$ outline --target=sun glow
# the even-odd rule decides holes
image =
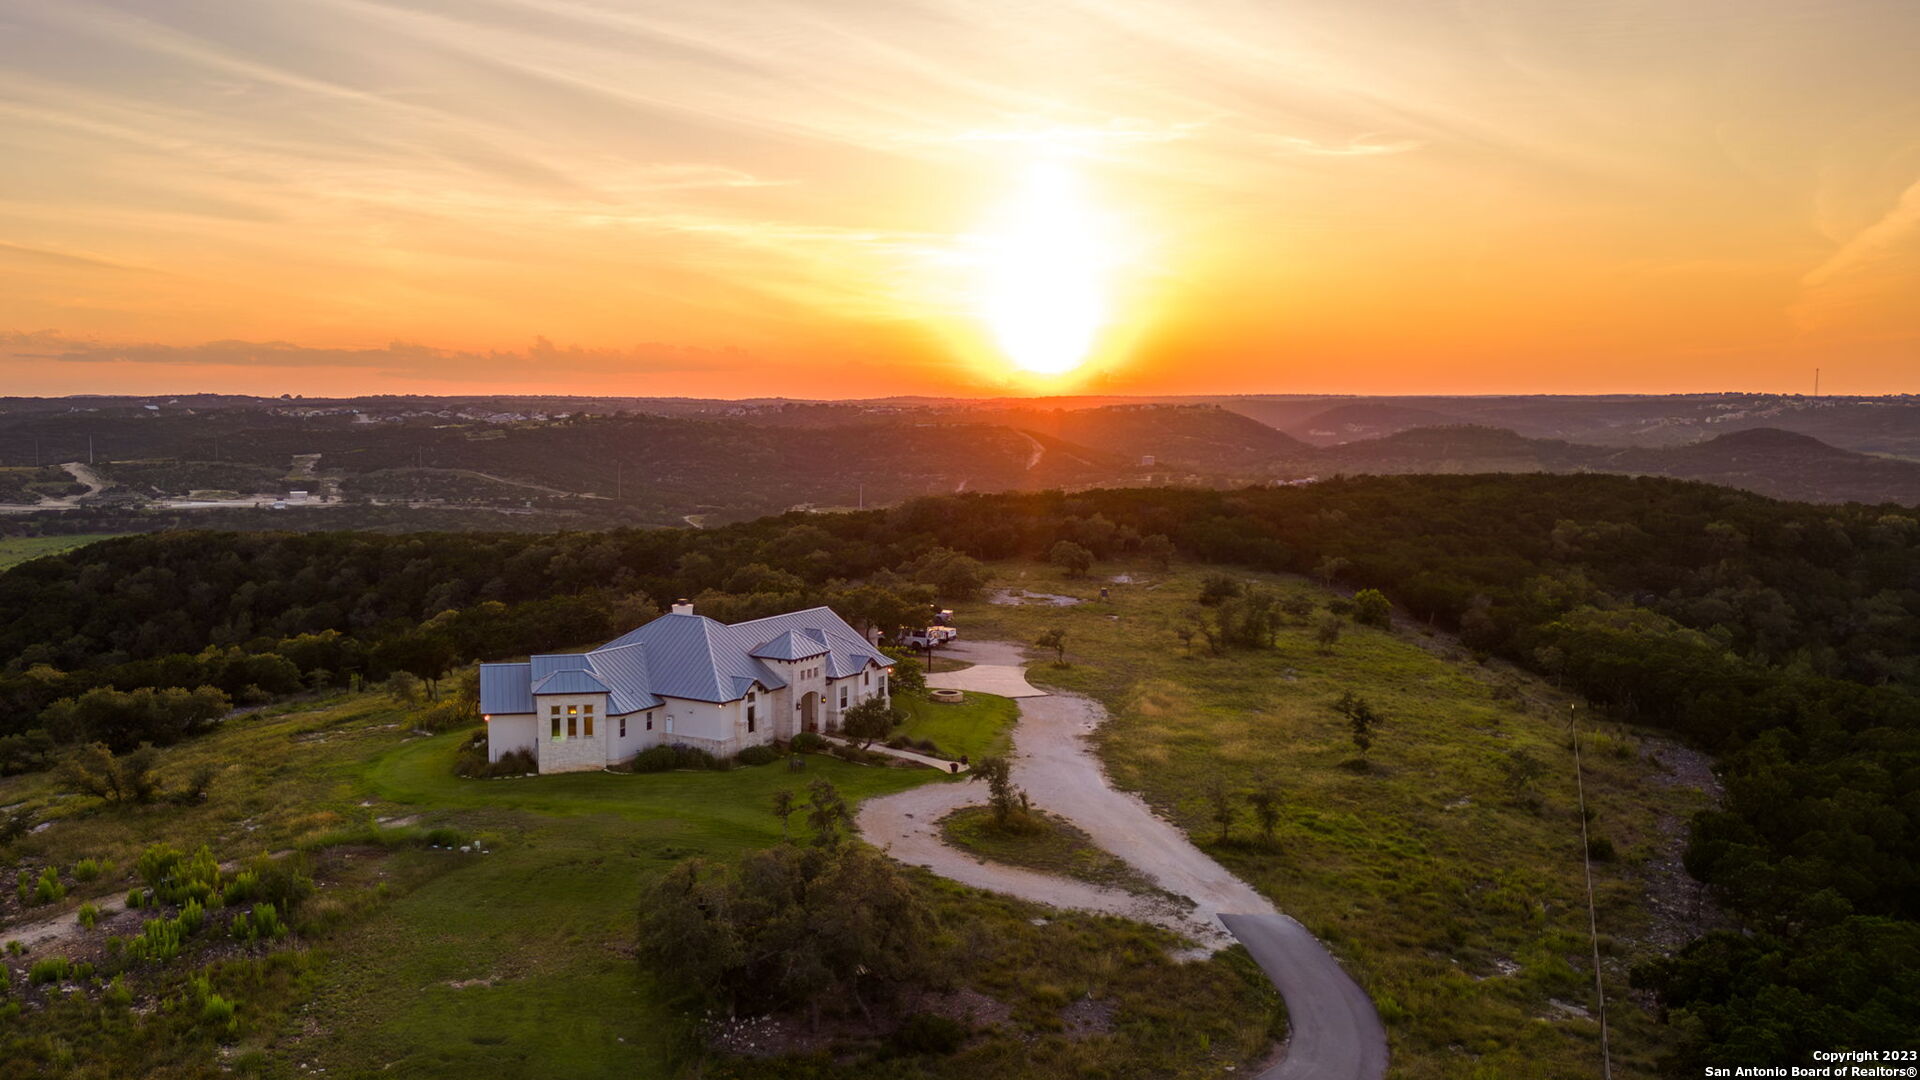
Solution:
[[[1116,228],[1094,206],[1075,167],[1064,156],[1050,155],[1030,163],[1020,189],[989,221],[977,238],[981,248],[980,279],[974,302],[976,316],[984,323],[1002,354],[1018,370],[1041,375],[1063,375],[1087,362],[1113,315],[1113,278],[1119,251]]]

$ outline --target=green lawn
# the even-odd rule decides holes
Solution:
[[[1006,753],[1009,745],[1009,734],[1018,717],[1017,705],[1012,699],[969,691],[959,704],[940,704],[918,695],[900,694],[895,700],[909,715],[897,731],[909,738],[931,740],[943,754],[955,758],[964,755],[973,760]]]
[[[1161,894],[1161,890],[1144,874],[1100,847],[1082,830],[1069,821],[1038,809],[1030,812],[1026,824],[1004,829],[995,823],[990,808],[970,805],[950,813],[940,821],[943,837],[954,846],[985,859],[1077,879],[1101,886],[1145,894]]]
[[[221,768],[207,803],[123,808],[63,795],[48,774],[0,778],[0,801],[54,826],[18,839],[0,858],[18,865],[69,867],[81,857],[110,858],[117,869],[25,914],[32,919],[128,889],[140,850],[157,839],[189,848],[206,842],[221,859],[332,842],[315,862],[321,892],[300,909],[303,931],[276,960],[234,960],[205,969],[222,992],[239,1001],[240,1031],[226,1047],[171,1007],[136,1020],[87,989],[0,1023],[0,1057],[34,1063],[38,1075],[99,1077],[141,1071],[173,1077],[549,1077],[793,1076],[792,1065],[757,1059],[697,1059],[687,1019],[632,954],[637,906],[650,880],[690,855],[724,860],[782,841],[771,794],[827,778],[852,802],[917,784],[953,782],[930,770],[863,767],[812,754],[799,774],[780,764],[722,772],[586,773],[506,780],[461,780],[450,773],[456,747],[478,729],[427,737],[412,735],[413,717],[379,694],[340,695],[322,702],[278,707],[165,751],[160,774],[169,785],[203,761]],[[941,982],[989,994],[1005,1008],[1007,1021],[954,1056],[911,1059],[910,1075],[938,1078],[1208,1077],[1256,1060],[1281,1030],[1277,998],[1244,956],[1232,952],[1198,964],[1176,961],[1170,934],[1117,919],[1048,912],[1009,898],[981,894],[913,870],[912,882],[943,920]],[[370,845],[355,837],[378,817],[453,829],[484,842],[489,854]],[[175,962],[128,973],[136,999],[176,1001],[217,942],[204,940]],[[904,1063],[857,1042],[842,1050],[834,1074],[878,1080],[899,1076]],[[1072,1006],[1090,998],[1112,1013],[1113,1034],[1087,1040],[1067,1029]]]
[[[1598,1024],[1554,1005],[1593,1005],[1571,750],[1564,734],[1568,700],[1537,680],[1480,665],[1441,639],[1351,626],[1325,656],[1304,624],[1283,631],[1277,648],[1212,656],[1198,639],[1190,655],[1174,632],[1196,605],[1201,569],[1157,573],[1134,566],[1097,566],[1105,575],[1128,571],[1131,584],[1109,583],[1111,602],[1096,600],[1103,576],[1069,581],[1051,568],[1013,563],[996,568],[1003,583],[1088,599],[1069,608],[967,604],[957,613],[970,638],[1031,642],[1047,627],[1066,630],[1068,667],[1035,663],[1028,676],[1038,684],[1091,694],[1113,714],[1095,739],[1114,782],[1141,794],[1229,866],[1329,943],[1370,990],[1388,1022],[1397,1078],[1593,1074],[1598,1063]],[[1640,736],[1610,726],[1587,745],[1587,792],[1598,832],[1609,837],[1624,857],[1595,867],[1616,1076],[1650,1076],[1661,1030],[1626,994],[1626,967],[1651,949],[1644,877],[1648,861],[1703,799],[1693,791],[1663,782],[1658,768],[1639,757]],[[1346,767],[1356,756],[1347,725],[1330,704],[1350,688],[1384,713],[1365,773]],[[1509,792],[1501,763],[1519,749],[1543,763],[1536,813]],[[1274,844],[1259,841],[1244,794],[1265,784],[1279,791],[1283,806]],[[1233,841],[1218,845],[1207,792],[1218,781],[1240,801]],[[1243,575],[1324,603],[1336,597],[1302,580]]]
[[[76,534],[65,535],[26,537],[0,537],[0,570],[34,559],[67,551],[106,538],[113,534]]]

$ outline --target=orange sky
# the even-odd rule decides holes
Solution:
[[[1457,6],[1381,0],[873,0],[407,0],[0,0],[0,392],[557,392],[807,397],[1038,391],[1467,393],[1809,389],[1814,366],[1832,393],[1920,392],[1920,5],[1902,0],[1482,0]],[[1066,378],[1036,379],[1011,369],[1021,341],[1085,362]]]

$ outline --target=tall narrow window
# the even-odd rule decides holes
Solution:
[[[756,729],[756,706],[750,704],[747,706],[746,719],[748,732],[753,733]]]
[[[847,688],[843,687],[840,690],[839,703],[839,707],[843,710],[847,708],[848,702],[848,693]]]
[[[578,717],[571,715],[567,717],[567,735],[569,738],[576,737],[578,733]]]
[[[561,719],[558,712],[558,708],[555,706],[551,720],[551,737],[555,739],[561,738]]]
[[[593,737],[594,733],[594,718],[590,710],[584,718],[584,735],[589,738]]]
[[[618,719],[618,737],[624,740],[627,736],[627,717],[623,715]]]

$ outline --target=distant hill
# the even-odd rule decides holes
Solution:
[[[1920,504],[1920,462],[1878,457],[1838,448],[1811,436],[1772,428],[1754,428],[1733,432],[1682,447],[1655,450],[1639,448],[1615,452],[1606,459],[1611,471],[1645,472],[1736,487],[1779,498],[1813,502],[1894,502],[1910,505]]]
[[[969,416],[1102,451],[1135,465],[1145,456],[1153,456],[1156,468],[1178,466],[1205,472],[1256,473],[1264,464],[1309,452],[1311,448],[1296,438],[1243,415],[1215,405],[1129,405],[1077,410],[1000,409],[971,411]]]
[[[1392,435],[1409,429],[1462,423],[1459,417],[1432,410],[1381,402],[1365,402],[1338,406],[1282,428],[1289,434],[1312,445],[1325,446]]]
[[[1690,479],[1744,489],[1772,497],[1811,502],[1891,502],[1920,505],[1920,463],[1850,452],[1805,435],[1769,428],[1741,430],[1683,446],[1624,449],[1526,437],[1508,430],[1474,425],[1410,429],[1387,437],[1321,449],[1315,459],[1325,473],[1609,472]]]

